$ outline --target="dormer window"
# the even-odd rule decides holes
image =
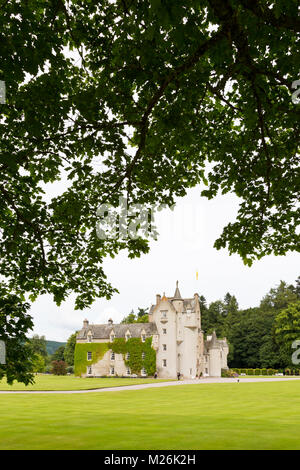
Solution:
[[[87,336],[87,339],[90,344],[92,341],[92,335],[90,332]]]
[[[125,338],[126,342],[131,338],[131,334],[128,330],[125,335]]]
[[[114,332],[111,332],[110,337],[110,342],[113,342],[115,338],[115,336]]]

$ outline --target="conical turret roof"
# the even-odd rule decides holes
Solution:
[[[182,299],[178,286],[178,281],[176,281],[176,288],[175,293],[173,298],[176,299]]]

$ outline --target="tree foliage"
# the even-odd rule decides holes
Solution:
[[[36,353],[35,352],[34,357],[32,367],[33,372],[37,373],[41,373],[45,372],[46,365],[45,362],[45,357],[40,354]]]
[[[259,307],[250,308],[245,310],[239,309],[235,296],[227,293],[223,300],[213,301],[207,308],[205,297],[201,297],[201,318],[202,328],[206,335],[215,330],[218,336],[227,338],[230,348],[228,358],[229,367],[254,368],[282,368],[291,366],[291,358],[293,351],[291,345],[293,340],[300,339],[298,324],[298,315],[296,306],[299,304],[300,296],[297,290],[297,280],[294,286],[281,281],[278,286],[271,288],[261,301]]]
[[[65,346],[61,346],[52,354],[51,359],[51,361],[63,361],[65,360],[64,356]]]
[[[130,314],[128,316],[124,317],[122,321],[121,322],[122,324],[133,323],[146,323],[149,321],[148,310],[147,308],[138,308],[138,311],[136,315],[134,312],[134,310],[132,310]]]
[[[294,206],[299,197],[297,150],[299,131],[299,106],[291,100],[292,83],[298,78],[299,28],[298,2],[294,0],[192,0],[187,3],[178,0],[66,1],[32,0],[28,2],[2,1],[0,21],[0,79],[6,83],[6,104],[0,104],[0,191],[2,202],[0,209],[0,269],[10,288],[30,293],[32,300],[40,294],[50,293],[59,305],[72,291],[77,294],[76,308],[85,308],[97,297],[110,298],[115,290],[107,280],[103,268],[103,259],[126,248],[131,258],[148,251],[148,242],[144,238],[99,240],[96,235],[96,210],[100,203],[109,203],[117,207],[120,195],[127,195],[129,203],[162,204],[173,205],[176,196],[184,196],[188,188],[202,183],[202,195],[212,199],[217,193],[233,192],[241,199],[236,221],[227,226],[215,244],[218,249],[225,247],[241,256],[246,264],[269,253],[282,254],[299,248],[299,234],[295,231],[300,211]],[[60,195],[46,200],[47,184],[57,182],[64,174],[69,181]]]
[[[6,348],[6,364],[0,364],[0,380],[5,376],[8,383],[12,384],[14,380],[27,384],[33,382],[33,377],[32,373],[33,369],[34,353],[28,343],[26,336],[33,326],[32,319],[28,314],[29,304],[23,301],[18,295],[8,291],[7,287],[2,284],[0,286],[0,340],[4,341]]]
[[[74,366],[74,355],[76,343],[76,340],[77,332],[75,332],[69,337],[66,345],[64,351],[64,359],[68,365],[69,366]]]
[[[30,347],[33,352],[34,353],[40,355],[45,358],[47,357],[46,340],[45,336],[40,336],[36,334],[37,335],[33,335],[33,337],[28,340],[29,347]]]

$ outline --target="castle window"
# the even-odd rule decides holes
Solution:
[[[128,332],[125,336],[125,340],[127,341],[131,338],[131,334],[129,333]]]
[[[110,375],[114,375],[115,374],[115,370],[113,366],[110,368]]]
[[[111,352],[111,360],[115,360],[115,353],[113,352]]]
[[[141,337],[142,342],[145,342],[146,340],[146,335],[144,334],[142,334]]]
[[[87,353],[87,360],[90,360],[88,361],[92,360],[92,353],[93,352],[89,351]]]
[[[128,367],[126,370],[126,375],[131,375],[131,369]]]
[[[163,318],[167,318],[167,311],[161,311],[162,317]]]
[[[167,330],[165,329],[161,330],[163,331],[163,334],[167,334]]]
[[[144,361],[145,357],[145,352],[142,352],[142,358]]]
[[[163,361],[163,367],[167,367],[167,360],[165,359],[163,359],[162,363]]]
[[[167,345],[165,344],[163,344],[163,351],[166,351],[167,349]]]
[[[130,359],[130,354],[128,351],[125,356],[125,359],[128,360]]]
[[[141,371],[141,375],[144,376],[148,375],[147,374],[146,370],[145,369],[144,367]]]

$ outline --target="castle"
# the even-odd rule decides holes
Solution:
[[[156,370],[159,378],[176,378],[179,372],[183,378],[194,378],[202,376],[221,377],[221,369],[227,369],[227,356],[229,349],[226,339],[217,339],[215,332],[205,339],[201,326],[201,317],[199,297],[197,293],[191,298],[182,298],[179,290],[177,281],[174,296],[169,297],[157,295],[155,304],[151,306],[149,313],[149,323],[115,324],[110,320],[108,324],[98,325],[90,325],[88,320],[84,320],[83,327],[77,336],[77,344],[86,343],[100,343],[111,344],[117,338],[123,338],[125,342],[132,338],[139,338],[143,344],[151,337],[151,346],[156,352]],[[126,363],[127,357],[123,354],[118,354],[109,349],[104,352],[102,357],[92,363],[92,351],[86,351],[86,369],[80,374],[84,376],[131,376],[132,372]],[[137,375],[146,376],[148,371],[141,364],[141,369]],[[142,352],[142,359],[145,359],[146,352]]]

